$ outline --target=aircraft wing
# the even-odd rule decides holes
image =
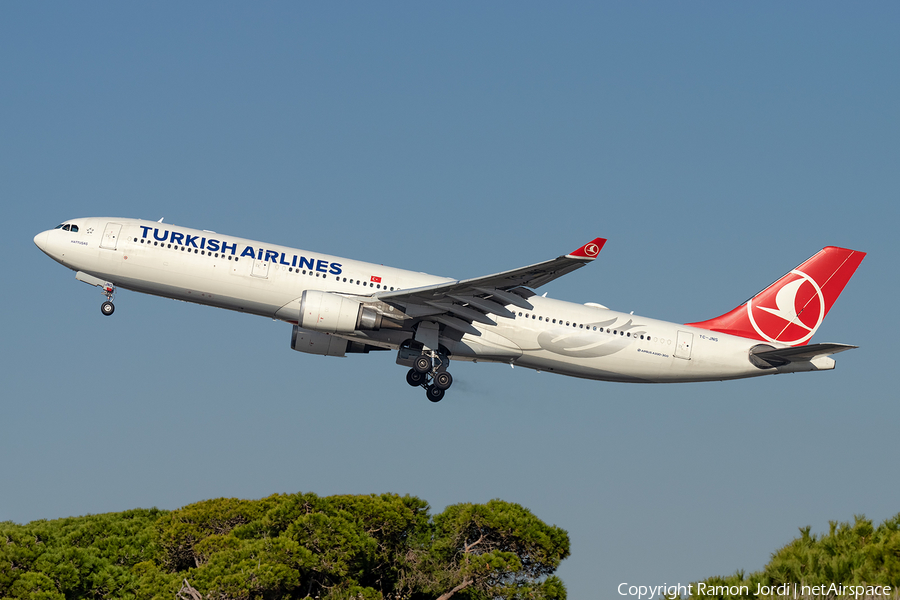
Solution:
[[[768,350],[759,352],[753,352],[753,356],[761,359],[767,362],[773,366],[781,366],[793,362],[804,362],[811,361],[820,356],[825,356],[852,349],[858,348],[858,346],[834,343],[822,343],[809,345]]]
[[[475,321],[487,324],[496,324],[489,314],[510,318],[514,315],[505,306],[510,305],[529,310],[533,306],[521,295],[512,291],[516,288],[536,288],[577,269],[594,260],[606,242],[605,238],[596,238],[571,253],[540,263],[482,277],[448,282],[416,288],[377,293],[372,297],[385,302],[397,302],[420,307],[419,316],[424,316],[461,331],[475,335],[480,335],[479,331],[470,324]]]

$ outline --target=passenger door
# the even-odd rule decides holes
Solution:
[[[693,338],[693,332],[678,331],[677,336],[675,353],[675,357],[690,360],[691,358],[691,349]]]
[[[255,259],[252,264],[251,276],[262,278],[267,278],[269,270],[270,262],[262,260]]]
[[[116,250],[117,246],[117,242],[122,225],[117,223],[108,223],[105,228],[101,242],[100,247],[106,249]]]

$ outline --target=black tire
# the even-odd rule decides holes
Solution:
[[[432,370],[431,358],[423,354],[416,358],[414,362],[413,368],[417,373],[425,374]]]
[[[108,316],[112,315],[115,309],[114,304],[108,301],[101,304],[101,311],[103,315]]]
[[[450,373],[445,371],[437,373],[434,377],[434,386],[440,389],[445,390],[449,388],[452,385],[453,379]]]
[[[426,378],[424,374],[418,372],[411,368],[406,375],[406,380],[409,385],[415,387],[422,385],[425,381]]]
[[[443,398],[445,394],[445,390],[440,389],[433,385],[426,387],[426,392],[428,399],[432,402],[439,402]]]

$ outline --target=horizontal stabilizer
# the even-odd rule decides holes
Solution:
[[[751,351],[752,357],[765,362],[774,367],[796,362],[809,362],[819,357],[827,356],[844,351],[857,348],[858,346],[834,343],[823,343],[803,346],[757,351]]]

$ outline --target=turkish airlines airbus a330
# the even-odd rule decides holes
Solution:
[[[293,325],[291,348],[328,357],[382,350],[397,350],[397,363],[408,368],[407,383],[424,388],[430,401],[438,402],[450,386],[449,359],[498,362],[559,374],[606,381],[655,383],[724,380],[780,373],[834,369],[832,355],[856,346],[831,343],[807,344],[866,253],[828,246],[733,311],[709,320],[684,325],[618,312],[592,302],[585,305],[540,297],[533,290],[594,260],[607,240],[598,238],[559,258],[500,273],[461,281],[152,221],[117,218],[84,218],[71,220],[34,237],[35,244],[50,257],[76,272],[76,279],[101,288],[106,298],[101,313],[111,316],[116,287],[278,319]]]

